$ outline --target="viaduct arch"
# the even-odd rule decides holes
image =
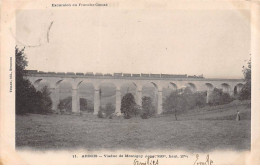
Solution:
[[[35,71],[31,71],[31,72],[27,74],[27,77],[32,84],[37,88],[39,87],[41,83],[47,83],[51,92],[51,97],[53,104],[52,110],[57,110],[59,102],[59,88],[62,82],[66,82],[70,84],[72,89],[71,93],[72,99],[72,112],[76,113],[80,112],[79,93],[79,87],[84,83],[93,85],[94,89],[94,114],[97,114],[101,104],[100,88],[103,83],[111,83],[115,86],[116,90],[116,103],[116,107],[115,113],[121,114],[120,110],[121,104],[121,97],[123,96],[121,93],[121,87],[126,84],[133,84],[136,89],[135,91],[136,101],[138,105],[141,105],[142,95],[142,90],[144,85],[148,83],[152,84],[155,89],[157,97],[157,103],[156,105],[158,114],[162,113],[162,106],[163,92],[162,92],[164,88],[169,88],[173,90],[176,90],[180,88],[188,87],[194,92],[207,91],[207,103],[210,94],[214,88],[218,88],[231,95],[239,93],[244,83],[243,79],[218,79],[198,77],[189,77],[186,75],[180,76],[167,76],[160,74],[127,74],[123,74],[119,75],[115,73],[114,75],[104,75],[99,73],[90,75],[81,73],[57,73],[51,72],[47,73]]]

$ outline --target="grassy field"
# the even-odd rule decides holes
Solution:
[[[104,149],[109,150],[121,149],[142,150],[162,149],[167,150],[186,150],[194,152],[205,151],[211,151],[215,149],[250,150],[250,122],[250,108],[247,101],[243,103],[236,103],[215,107],[206,107],[202,109],[193,110],[188,113],[179,116],[178,122],[173,115],[163,115],[148,119],[132,118],[127,120],[120,117],[109,119],[101,119],[91,114],[83,115],[49,115],[29,114],[25,116],[16,116],[16,145],[18,149],[29,148],[33,148],[41,150],[54,149],[62,150],[67,149],[71,149],[84,148],[90,150],[100,150]],[[236,122],[235,115],[237,110],[240,110],[242,120]]]

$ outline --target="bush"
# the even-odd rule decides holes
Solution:
[[[187,96],[189,95],[185,94],[179,94],[179,92],[178,91],[174,91],[164,100],[163,105],[163,112],[166,113],[171,113],[176,115],[182,112],[183,112],[187,111],[188,107]],[[191,104],[190,102],[189,104]]]
[[[136,105],[134,97],[131,93],[128,93],[124,95],[121,101],[121,111],[124,115],[124,118],[128,119],[129,118],[130,118],[135,115],[136,111],[135,106],[136,108]]]
[[[70,111],[71,113],[72,109],[72,97],[70,96],[66,98],[61,100],[60,101],[58,105],[58,109],[62,112],[66,112]]]
[[[209,96],[209,105],[215,105],[213,106],[218,105],[227,104],[234,100],[228,93],[224,93],[221,89],[214,88],[214,89],[210,95]]]
[[[39,100],[37,101],[39,105],[36,107],[38,107],[37,109],[37,113],[45,114],[53,112],[52,111],[52,101],[50,97],[51,92],[49,90],[47,86],[45,86],[40,90],[42,91],[38,91],[37,94],[39,96],[37,96]]]
[[[185,112],[196,107],[204,107],[206,104],[206,92],[197,92],[193,93],[189,88],[185,88],[184,90],[179,90],[172,92],[171,93],[163,102],[163,112],[166,113],[174,114],[177,121],[177,114]]]
[[[195,107],[197,107],[201,108],[205,106],[206,106],[207,102],[206,104],[207,94],[207,92],[196,92],[195,94],[194,92],[194,96],[193,94],[195,101]]]
[[[134,116],[139,116],[142,112],[142,107],[141,106],[136,104],[133,109],[133,112]]]
[[[142,119],[148,119],[149,117],[147,113],[143,113],[141,116]]]
[[[239,94],[239,100],[250,100],[251,98],[251,80],[250,82],[246,82],[245,86],[244,84],[243,86],[240,93]]]
[[[106,117],[110,116],[111,114],[115,112],[115,108],[113,104],[111,103],[107,103],[105,107],[105,111]]]
[[[152,104],[152,99],[150,97],[144,96],[142,99],[142,113],[141,118],[146,119],[154,115],[156,112],[155,108]]]
[[[124,119],[130,119],[132,117],[129,115],[124,115]]]
[[[104,118],[103,112],[102,112],[101,108],[99,108],[98,115],[97,114],[98,118]]]

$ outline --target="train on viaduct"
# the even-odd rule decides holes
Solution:
[[[206,78],[202,76],[175,75],[173,74],[139,74],[121,73],[107,74],[97,73],[95,74],[91,72],[85,73],[75,73],[71,72],[65,73],[57,72],[45,72],[34,70],[27,70],[26,77],[36,88],[43,82],[48,83],[51,94],[52,104],[52,109],[56,111],[60,100],[59,97],[60,96],[58,90],[62,82],[66,82],[70,83],[72,87],[71,98],[72,96],[72,112],[79,113],[80,109],[78,87],[84,83],[89,83],[93,85],[94,89],[94,114],[97,114],[100,107],[100,87],[102,83],[111,83],[115,86],[116,90],[116,96],[115,111],[117,114],[121,114],[120,110],[121,104],[121,86],[128,83],[135,85],[136,104],[141,105],[142,93],[142,89],[145,84],[150,83],[155,88],[157,96],[157,106],[156,104],[158,114],[162,113],[162,102],[163,96],[162,90],[165,88],[170,88],[176,90],[182,88],[188,87],[194,92],[207,91],[207,102],[210,93],[212,92],[214,88],[218,88],[231,95],[235,93],[239,93],[244,85],[244,79],[228,79]]]

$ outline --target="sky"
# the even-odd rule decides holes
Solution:
[[[168,10],[154,9],[136,10],[101,8],[89,8],[82,10],[27,10],[17,11],[15,37],[17,41],[17,45],[21,47],[26,46],[25,52],[27,56],[29,64],[27,69],[31,69],[49,72],[91,72],[112,73],[116,72],[129,73],[161,73],[174,74],[203,75],[208,78],[243,78],[242,67],[250,57],[250,22],[248,19],[251,12],[245,11],[241,12],[233,10]]]

